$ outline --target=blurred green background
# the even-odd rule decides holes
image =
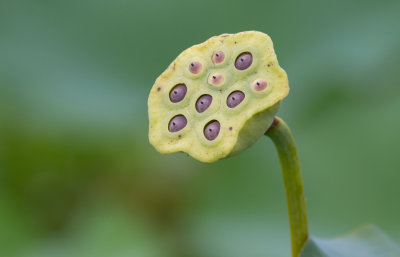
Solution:
[[[280,64],[288,73],[291,92],[282,105],[279,114],[291,126],[298,145],[303,172],[311,230],[314,235],[328,237],[342,234],[365,223],[375,223],[395,240],[400,243],[400,170],[399,166],[400,142],[400,1],[394,1],[165,1],[161,0],[129,1],[76,0],[72,1],[0,1],[0,256],[11,257],[79,256],[196,257],[290,256],[290,245],[285,200],[278,159],[272,143],[268,138],[262,138],[252,147],[240,155],[211,164],[203,164],[183,154],[161,155],[148,143],[147,95],[155,80],[181,51],[214,35],[250,30],[258,30],[269,34],[273,40]]]

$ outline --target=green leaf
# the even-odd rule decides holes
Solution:
[[[362,227],[347,235],[331,239],[324,239],[312,237],[308,240],[304,248],[300,257],[400,257],[400,246],[390,239],[387,235],[374,225],[369,225]]]

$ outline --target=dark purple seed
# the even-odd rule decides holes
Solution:
[[[239,70],[244,70],[251,66],[253,59],[251,53],[250,53],[246,52],[248,53],[243,53],[239,55],[236,59],[235,63],[235,67]]]
[[[212,98],[213,99],[211,95],[203,95],[197,100],[196,105],[196,110],[200,113],[201,113],[208,109],[212,102]]]
[[[215,139],[218,135],[220,131],[220,123],[217,121],[215,120],[210,122],[205,126],[204,130],[204,134],[207,139],[211,141]]]
[[[225,56],[224,52],[220,51],[219,51],[213,55],[212,59],[213,63],[218,64],[223,62],[225,57]]]
[[[245,94],[243,92],[239,91],[234,91],[228,96],[227,101],[227,106],[231,108],[233,108],[240,104],[244,99],[245,98]]]
[[[170,132],[176,132],[182,130],[187,124],[187,119],[182,115],[178,115],[174,117],[173,117],[169,123],[169,124],[168,128]]]
[[[183,100],[187,92],[187,88],[185,84],[178,84],[171,90],[169,95],[171,102],[175,103],[179,102]]]
[[[194,74],[198,74],[201,70],[202,66],[201,63],[197,62],[194,62],[190,63],[189,67],[189,71]]]

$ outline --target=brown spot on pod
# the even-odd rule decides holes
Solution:
[[[211,121],[205,126],[204,131],[204,135],[207,139],[211,141],[215,139],[219,134],[220,130],[220,123],[216,120],[212,120],[214,121]]]
[[[239,70],[244,70],[251,66],[253,59],[251,53],[247,52],[240,54],[236,59],[235,63],[235,67]]]
[[[239,91],[234,91],[228,96],[227,101],[227,105],[229,108],[233,108],[240,104],[244,99],[245,98],[245,94],[243,92]]]
[[[187,92],[187,88],[185,84],[179,84],[172,88],[169,95],[171,102],[175,103],[179,102],[183,100]]]
[[[186,128],[187,123],[187,119],[182,115],[177,115],[170,120],[168,128],[170,132],[176,132],[182,130],[185,126]]]
[[[223,62],[225,58],[225,56],[224,52],[220,51],[216,52],[212,57],[212,60],[214,64],[218,64]]]
[[[202,66],[202,64],[198,62],[191,62],[189,65],[189,71],[194,74],[198,74],[201,70]]]
[[[208,109],[212,102],[212,98],[213,99],[211,95],[203,95],[197,100],[196,105],[196,110],[200,113],[201,113]]]
[[[218,73],[212,73],[214,74],[210,74],[208,78],[208,84],[215,86],[217,86],[221,85],[224,81],[224,76],[222,74]]]
[[[278,118],[275,116],[272,123],[266,132],[267,133],[268,133],[274,129],[279,123],[280,122],[279,118]]]
[[[252,87],[253,85],[253,89],[256,91],[260,91],[264,90],[267,86],[267,82],[266,81],[261,79],[258,79],[254,81]]]

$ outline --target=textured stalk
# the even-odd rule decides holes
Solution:
[[[305,199],[299,159],[294,139],[290,130],[286,123],[279,118],[275,117],[272,125],[264,135],[269,136],[274,143],[278,153],[280,161],[287,201],[291,235],[292,257],[298,257],[308,237],[308,232]]]

